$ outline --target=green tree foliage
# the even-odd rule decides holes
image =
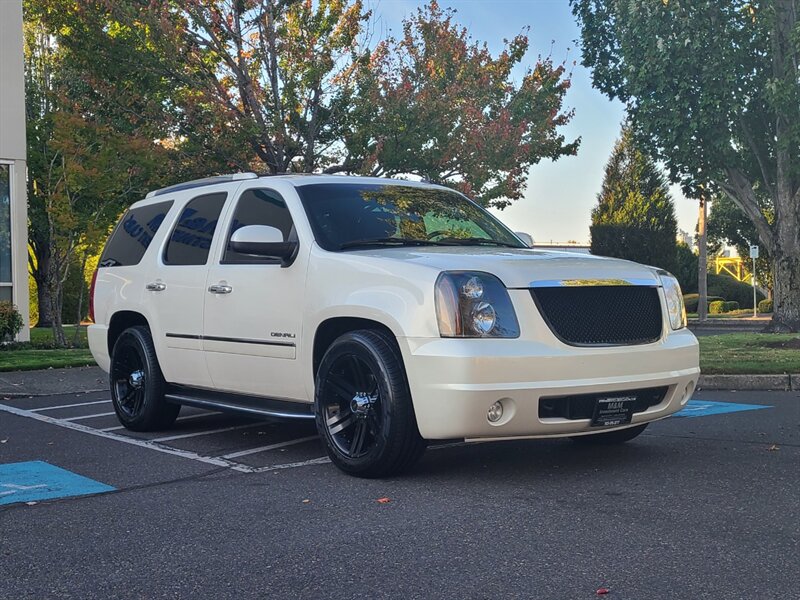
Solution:
[[[630,127],[624,127],[620,138],[615,145],[607,165],[601,191],[598,195],[598,205],[592,210],[591,249],[593,254],[623,258],[662,268],[671,272],[675,270],[677,262],[677,225],[674,209],[665,178],[652,159],[636,146]]]
[[[682,242],[678,242],[676,249],[676,262],[674,270],[672,272],[678,280],[684,294],[692,293],[696,293],[698,288],[698,268],[699,258],[689,246]]]
[[[648,2],[623,0],[570,0],[582,31],[583,64],[593,70],[594,85],[608,96],[624,101],[636,126],[636,133],[649,153],[666,163],[672,180],[681,183],[686,194],[696,197],[712,188],[722,189],[750,220],[773,259],[775,310],[772,326],[777,329],[800,330],[800,110],[800,33],[798,0],[730,0],[665,0]],[[766,206],[774,207],[774,220],[770,221]],[[759,201],[760,194],[769,199],[767,204]]]

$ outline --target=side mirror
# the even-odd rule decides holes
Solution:
[[[527,233],[523,232],[515,232],[515,235],[523,242],[529,247],[533,248],[534,241],[531,235]]]
[[[288,266],[293,262],[299,247],[298,241],[284,241],[282,232],[274,227],[262,225],[248,225],[238,229],[231,235],[229,247],[234,251],[239,253],[262,257],[277,258],[281,260],[284,267]]]

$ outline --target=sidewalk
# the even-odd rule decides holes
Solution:
[[[35,371],[21,371],[0,373],[0,397],[52,395],[70,393],[81,393],[108,390],[108,382],[107,375],[96,366],[59,369],[51,369]]]

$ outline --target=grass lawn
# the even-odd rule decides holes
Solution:
[[[74,367],[91,365],[95,363],[90,351],[86,348],[62,349],[49,349],[26,348],[4,351],[0,351],[0,371],[34,370],[51,368]]]
[[[52,344],[53,340],[52,328],[31,328],[30,333],[31,345],[36,346],[42,346]],[[77,346],[82,347],[88,347],[86,326],[81,326],[78,336]],[[76,325],[65,325],[64,329],[67,340],[71,343],[74,338]]]
[[[52,348],[53,337],[51,328],[33,328],[30,332],[31,341],[29,343],[13,344],[6,347],[0,347],[0,371],[32,370],[52,368],[73,367],[91,365],[95,364],[92,356],[89,350],[86,335],[86,327],[82,326],[78,334],[76,346],[72,348]],[[72,343],[76,331],[76,326],[70,325],[64,327],[68,343]]]
[[[736,333],[699,337],[701,372],[705,374],[769,374],[800,373],[800,336],[792,334]]]

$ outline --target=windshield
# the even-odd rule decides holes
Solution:
[[[386,246],[454,246],[458,245],[526,248],[524,244],[500,222],[483,209],[456,192],[433,188],[388,184],[334,183],[302,185],[297,188],[317,241],[322,248],[331,251]]]

